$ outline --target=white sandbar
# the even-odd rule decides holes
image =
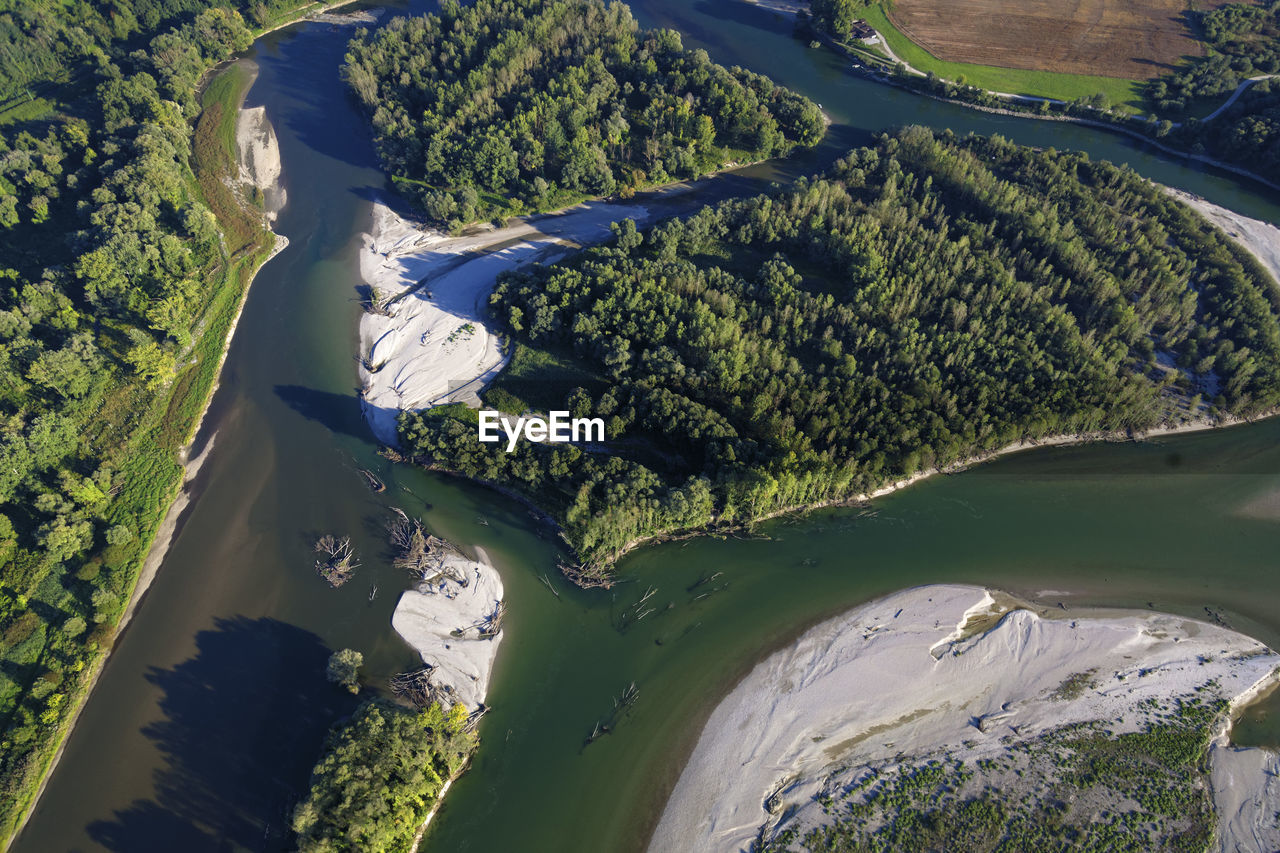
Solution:
[[[483,549],[477,549],[479,560],[472,561],[458,554],[444,558],[444,565],[455,570],[468,580],[465,585],[453,579],[440,578],[403,593],[392,616],[392,626],[399,635],[419,653],[424,663],[433,668],[432,680],[435,685],[450,689],[454,700],[474,710],[484,701],[502,634],[481,639],[477,626],[493,613],[503,597],[503,586],[498,572],[490,565]]]
[[[649,851],[736,851],[748,849],[770,817],[763,803],[780,790],[784,806],[809,806],[827,776],[874,762],[901,761],[945,751],[965,760],[1001,754],[1006,735],[1022,741],[1069,723],[1103,720],[1113,732],[1133,731],[1142,723],[1137,704],[1152,696],[1163,706],[1216,680],[1205,693],[1233,699],[1272,679],[1280,658],[1255,640],[1220,627],[1177,616],[1129,612],[1078,618],[1043,618],[1024,608],[1006,612],[1013,600],[973,586],[934,585],[903,591],[816,626],[790,647],[761,662],[713,711],[666,807]],[[1072,698],[1050,697],[1071,676],[1092,670],[1095,685]],[[1258,811],[1237,803],[1241,826]]]
[[[378,440],[388,444],[396,444],[396,421],[401,410],[419,410],[450,402],[476,403],[478,393],[506,363],[501,341],[488,322],[487,299],[501,273],[537,261],[548,262],[572,249],[611,238],[610,223],[627,218],[643,224],[650,214],[643,206],[591,202],[557,214],[516,221],[514,225],[453,237],[409,223],[381,203],[374,203],[371,229],[360,257],[361,276],[367,285],[396,298],[389,316],[366,312],[360,321],[361,371],[364,412]],[[678,192],[683,184],[665,191]]]
[[[1280,284],[1280,229],[1269,223],[1248,217],[1207,201],[1200,197],[1181,190],[1165,187],[1167,192],[1196,211],[1219,228],[1256,258],[1262,266],[1268,270],[1275,281]]]

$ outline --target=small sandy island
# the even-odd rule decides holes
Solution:
[[[1275,680],[1280,657],[1257,641],[1218,626],[1165,614],[1094,611],[1089,616],[1044,618],[1010,597],[969,586],[937,585],[902,591],[814,627],[793,645],[761,662],[713,711],[665,809],[649,851],[745,851],[760,838],[777,840],[785,829],[797,830],[794,839],[833,820],[820,799],[851,788],[870,773],[888,773],[917,759],[1003,760],[1010,750],[1071,724],[1102,722],[1108,735],[1140,730],[1144,721],[1175,708],[1178,698],[1247,700]],[[1221,849],[1274,850],[1280,845],[1274,814],[1280,803],[1273,753],[1226,746],[1225,727],[1212,748],[1212,777]]]
[[[403,593],[393,614],[392,625],[396,632],[420,654],[424,663],[431,668],[431,684],[450,703],[460,702],[474,711],[482,704],[486,695],[494,659],[502,636],[500,628],[503,588],[499,573],[490,564],[483,550],[477,548],[478,560],[471,560],[459,553],[446,554],[440,561],[437,573],[412,590]]]
[[[262,195],[263,207],[268,222],[274,222],[286,202],[286,192],[281,182],[282,168],[280,149],[273,125],[267,116],[264,106],[241,109],[237,118],[236,133],[239,156],[240,180],[245,186],[256,188]]]

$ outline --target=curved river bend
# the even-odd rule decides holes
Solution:
[[[119,643],[28,826],[14,845],[15,851],[287,850],[287,820],[328,728],[351,704],[322,677],[331,648],[361,649],[371,684],[413,664],[414,655],[389,629],[390,612],[408,579],[389,567],[382,530],[391,505],[424,515],[439,535],[484,547],[502,571],[510,608],[480,749],[472,769],[455,784],[427,840],[428,850],[640,850],[711,705],[760,657],[819,619],[905,585],[944,581],[994,585],[1054,603],[1148,606],[1224,621],[1273,645],[1280,644],[1280,421],[1145,443],[1036,451],[933,480],[876,502],[873,513],[841,509],[768,524],[757,541],[702,539],[640,550],[620,567],[626,581],[611,592],[582,592],[558,582],[553,538],[521,508],[489,492],[382,461],[360,418],[355,392],[355,254],[372,198],[384,187],[365,129],[336,76],[350,29],[310,22],[259,39],[248,58],[261,68],[247,104],[264,106],[279,135],[289,199],[276,227],[292,244],[257,276],[198,446],[214,443],[175,541],[140,611]],[[1081,149],[1253,217],[1280,222],[1277,199],[1232,179],[1158,155],[1127,139],[1096,129],[974,112],[855,78],[834,56],[791,40],[789,21],[732,0],[640,0],[632,5],[643,24],[672,26],[720,62],[747,66],[814,97],[837,122],[821,151],[780,168],[761,167],[713,186],[701,198],[756,189],[818,167],[878,131],[906,123],[1005,135],[1026,144]],[[354,582],[332,591],[312,571],[310,544],[318,530],[352,534],[365,563]],[[632,680],[640,697],[615,732],[584,749],[583,739]],[[617,614],[652,585],[666,610],[621,633]],[[1278,735],[1264,709],[1240,728],[1254,742],[1275,743]],[[372,468],[389,483],[381,496],[364,489],[357,467]],[[688,588],[714,570],[724,572],[710,597]]]

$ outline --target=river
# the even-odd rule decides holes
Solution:
[[[356,252],[372,199],[384,186],[363,124],[336,74],[350,29],[308,22],[261,38],[246,57],[261,69],[247,105],[264,105],[279,135],[289,202],[276,226],[292,243],[257,276],[196,450],[214,441],[171,550],[132,624],[121,638],[15,851],[277,850],[289,847],[288,816],[331,725],[353,702],[323,679],[329,651],[348,646],[364,652],[366,680],[375,685],[415,662],[391,630],[388,618],[408,578],[390,567],[382,530],[392,505],[425,516],[434,533],[487,550],[502,573],[510,607],[478,753],[470,771],[455,784],[427,839],[428,851],[639,850],[711,705],[764,654],[815,621],[897,588],[936,581],[989,584],[1069,607],[1098,604],[1150,607],[1216,619],[1280,646],[1280,420],[1146,443],[1038,450],[929,481],[875,502],[871,511],[837,510],[768,523],[755,540],[702,539],[644,549],[625,559],[615,590],[582,592],[558,580],[554,538],[522,508],[481,488],[387,463],[378,457],[356,403]],[[733,0],[644,0],[632,4],[642,23],[673,26],[720,62],[745,65],[814,97],[837,122],[822,149],[799,163],[752,170],[741,187],[800,173],[883,130],[907,122],[1004,135],[1027,144],[1082,149],[1250,216],[1280,222],[1278,200],[1253,187],[1155,153],[1128,139],[1093,128],[984,114],[853,77],[829,52],[810,50],[789,37],[788,21]],[[319,531],[351,534],[364,565],[351,583],[332,591],[313,572],[310,545]],[[633,680],[640,697],[615,732],[583,748],[586,736]],[[653,586],[659,611],[623,633],[616,627],[618,613]],[[1241,728],[1252,742],[1277,743],[1277,729],[1264,708]],[[357,468],[373,468],[389,485],[379,496],[365,489]],[[718,570],[722,576],[690,592],[691,585]]]

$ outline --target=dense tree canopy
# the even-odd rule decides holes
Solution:
[[[1235,90],[1240,81],[1255,76],[1280,72],[1280,0],[1272,0],[1266,5],[1256,5],[1251,3],[1233,4],[1199,14],[1203,41],[1211,48],[1204,57],[1196,58],[1172,73],[1156,78],[1149,83],[1147,95],[1162,112],[1179,112],[1197,99],[1226,95]]]
[[[1202,394],[1221,410],[1247,414],[1280,404],[1280,295],[1264,271],[1202,219],[1132,172],[1077,155],[1033,151],[994,137],[958,139],[915,128],[848,155],[828,176],[773,197],[728,202],[641,234],[622,222],[615,245],[587,251],[571,262],[505,277],[492,297],[495,312],[521,346],[563,354],[581,364],[580,380],[543,403],[607,418],[606,447],[520,444],[515,454],[476,441],[474,427],[457,408],[403,417],[404,445],[427,461],[487,480],[513,481],[554,512],[589,571],[597,571],[633,540],[658,533],[746,521],[786,508],[848,498],[892,480],[1021,440],[1055,434],[1148,427],[1196,409]],[[494,404],[519,408],[519,387],[500,382]]]
[[[329,853],[374,851],[405,853],[434,803],[445,781],[460,770],[476,746],[475,735],[467,729],[467,709],[459,703],[445,713],[438,704],[417,712],[376,700],[363,704],[349,720],[331,732],[324,755],[314,769],[309,793],[294,811],[293,826],[301,853]]]
[[[439,15],[393,21],[374,35],[363,34],[352,42],[345,67],[346,79],[372,115],[379,151],[387,168],[436,221],[461,223],[499,214],[556,207],[573,198],[630,193],[638,186],[698,176],[737,160],[765,158],[786,153],[793,145],[813,145],[824,132],[821,114],[813,103],[741,68],[726,69],[710,61],[705,52],[684,50],[678,33],[668,30],[640,31],[625,4],[600,0],[480,0],[466,7],[446,0]]]
[[[50,84],[74,82],[91,84],[96,74],[116,66],[124,53],[136,47],[151,55],[164,77],[203,70],[194,66],[191,57],[234,34],[235,21],[242,19],[260,26],[282,11],[302,5],[298,0],[112,0],[108,3],[85,0],[0,0],[0,105],[12,98],[25,98],[32,88],[44,93],[52,91]],[[191,98],[195,78],[187,86],[175,87],[174,94],[185,100]]]

